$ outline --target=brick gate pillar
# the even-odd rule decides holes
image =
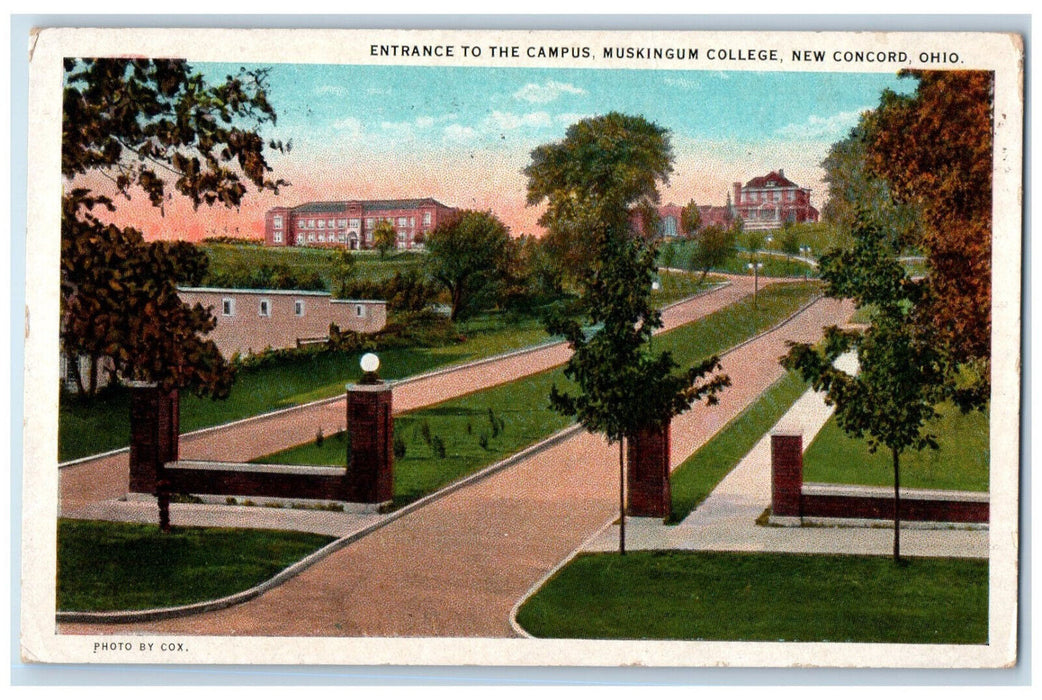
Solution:
[[[771,473],[772,497],[771,522],[778,524],[799,524],[802,513],[800,504],[803,479],[802,446],[802,434],[791,434],[777,433],[771,435]]]
[[[130,411],[130,469],[128,492],[154,495],[157,490],[157,481],[165,475],[164,464],[178,459],[179,419],[179,395],[177,390],[166,392],[155,383],[147,382],[128,382],[131,394]]]
[[[350,459],[346,474],[346,498],[353,502],[382,504],[393,500],[393,438],[392,393],[391,387],[375,379],[377,383],[361,383],[348,386],[347,399],[347,424],[349,433]]]
[[[670,465],[670,427],[668,423],[664,426],[645,429],[628,439],[627,456],[628,465],[627,480],[628,501],[627,506],[627,513],[632,516],[666,518],[671,514]]]

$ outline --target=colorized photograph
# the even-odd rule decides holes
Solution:
[[[1016,35],[529,32],[273,31],[265,43],[240,31],[141,32],[128,50],[117,31],[44,30],[36,50],[30,107],[45,117],[29,136],[41,172],[30,175],[30,234],[43,242],[27,262],[26,533],[22,659],[83,663],[423,663],[998,667],[1016,663],[1023,46]]]

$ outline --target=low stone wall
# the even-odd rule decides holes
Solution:
[[[894,520],[893,488],[852,486],[828,484],[804,483],[801,492],[801,509],[803,518],[841,518]],[[900,512],[901,521],[948,523],[987,523],[989,519],[989,497],[987,493],[909,489],[901,489],[900,496],[901,503]]]
[[[893,488],[810,483],[803,483],[802,434],[773,434],[771,447],[772,503],[770,522],[777,525],[796,526],[808,523],[854,523],[858,521],[894,520]],[[942,524],[987,524],[990,518],[990,500],[989,493],[901,488],[900,518],[902,522]]]
[[[241,500],[291,502],[295,500],[342,504],[363,503],[365,494],[361,494],[353,481],[349,479],[345,468],[339,467],[296,465],[282,465],[182,460],[165,464],[164,471],[171,492],[189,494],[208,500],[214,500],[206,497],[231,497]],[[375,509],[386,504],[368,504]]]

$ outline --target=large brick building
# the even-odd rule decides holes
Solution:
[[[768,230],[781,228],[785,223],[818,222],[820,213],[810,204],[810,190],[799,186],[786,178],[782,169],[764,176],[753,178],[744,185],[737,182],[733,184],[733,201],[729,192],[726,205],[698,205],[702,227],[717,225],[728,229],[739,216],[743,221],[745,230]],[[683,207],[672,203],[657,208],[660,219],[658,231],[661,236],[667,238],[685,235],[681,225]],[[640,229],[640,222],[635,219],[636,226]]]
[[[276,207],[267,212],[265,218],[265,246],[308,246],[327,247],[342,246],[354,250],[374,248],[374,231],[379,221],[386,220],[395,228],[397,249],[410,249],[422,245],[417,241],[458,210],[430,198],[415,199],[323,201],[308,202],[295,207]]]
[[[734,207],[737,215],[743,219],[745,230],[767,230],[780,228],[786,223],[818,222],[820,213],[810,204],[810,191],[785,178],[783,169],[764,176],[753,178],[744,185],[737,182],[733,183]]]

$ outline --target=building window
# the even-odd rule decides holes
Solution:
[[[324,229],[326,224],[325,220],[318,220],[318,229]]]
[[[324,233],[319,233],[317,238],[318,242],[323,242],[325,241],[325,237]]]
[[[304,220],[298,220],[298,229],[302,230],[306,228],[306,224]]]
[[[333,219],[329,219],[327,223],[328,223],[328,227],[332,229],[333,228],[335,227],[335,220]]]
[[[281,230],[277,230],[273,232],[273,241],[276,243],[281,243],[283,239],[283,235]]]
[[[280,214],[273,217],[273,227],[276,229],[283,229],[283,218]]]
[[[360,219],[356,218],[353,218],[349,220],[348,224],[350,228],[355,229],[359,228],[360,224]]]
[[[401,227],[405,227],[406,225],[406,221],[407,221],[406,217],[398,217],[398,226]]]
[[[339,219],[338,222],[338,227],[341,228],[345,228],[347,225],[347,219]]]
[[[307,224],[309,229],[313,229],[315,226],[315,221],[312,219],[308,219]]]
[[[222,316],[234,316],[235,310],[235,302],[234,298],[222,298]]]
[[[315,234],[313,232],[309,232],[307,238],[308,242],[314,242],[315,238]]]
[[[259,316],[264,317],[270,317],[270,300],[266,299],[261,299],[259,302]]]
[[[365,219],[365,227],[368,228],[373,228],[374,224],[374,219],[370,217]]]
[[[294,306],[294,311],[296,316],[300,317],[304,316],[305,311],[304,302],[303,300],[296,300]]]
[[[431,225],[432,217],[431,212],[424,212],[423,217],[423,224],[427,226]]]
[[[365,313],[365,305],[356,305],[355,309],[356,313],[356,316],[360,318],[364,318],[366,314]]]

